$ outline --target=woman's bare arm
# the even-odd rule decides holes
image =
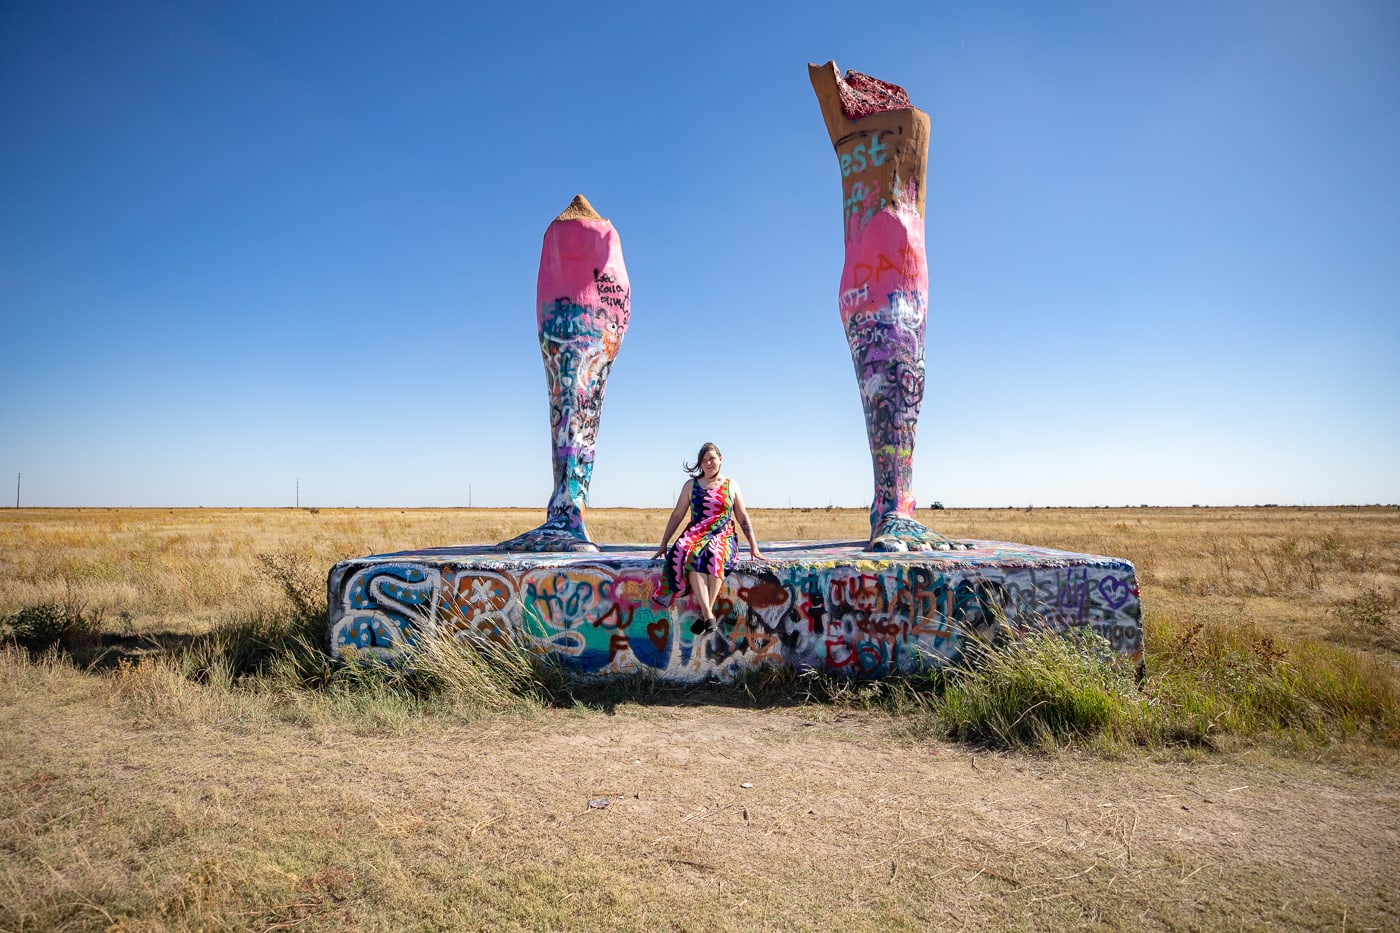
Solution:
[[[668,519],[661,543],[653,557],[657,558],[664,557],[670,538],[679,526],[685,515],[688,508],[694,480],[690,480],[684,485],[678,498],[676,505]]]
[[[757,560],[763,560],[767,559],[761,552],[752,528],[752,524],[743,501],[742,493],[738,485],[731,480],[734,496],[734,508],[735,518],[750,547],[752,559]]]

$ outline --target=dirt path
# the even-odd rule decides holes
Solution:
[[[960,746],[902,738],[883,715],[839,715],[828,708],[748,710],[713,706],[621,706],[612,714],[577,709],[470,724],[409,724],[406,736],[362,735],[337,722],[290,723],[254,705],[192,720],[172,709],[150,718],[66,680],[7,694],[0,774],[9,791],[0,834],[5,899],[0,928],[72,927],[395,928],[573,929],[605,924],[620,929],[922,929],[927,928],[1380,929],[1400,927],[1400,901],[1392,883],[1400,863],[1400,782],[1391,761],[1358,768],[1252,751],[1118,761],[973,753]]]

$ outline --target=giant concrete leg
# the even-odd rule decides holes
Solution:
[[[911,105],[904,89],[851,70],[843,78],[833,61],[821,66],[809,65],[809,74],[842,171],[845,262],[840,285],[840,310],[859,384],[874,470],[870,549],[880,551],[947,549],[960,546],[913,519],[912,465],[914,442],[924,387],[924,352],[928,283],[924,237],[924,188],[930,123],[927,115]]]
[[[540,341],[549,391],[554,488],[544,525],[497,545],[498,549],[516,551],[597,551],[583,524],[606,381],[628,325],[630,314],[630,288],[618,235],[609,220],[601,218],[582,195],[578,195],[545,232],[537,288],[537,313]]]

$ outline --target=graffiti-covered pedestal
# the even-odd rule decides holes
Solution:
[[[368,655],[394,662],[426,632],[519,637],[581,675],[604,676],[648,672],[668,681],[730,680],[749,670],[777,664],[871,678],[956,661],[969,638],[1016,638],[1030,630],[1089,627],[1103,635],[1118,653],[1140,659],[1142,642],[1138,589],[1133,565],[1125,560],[1001,542],[972,541],[970,550],[876,553],[855,542],[765,542],[766,563],[738,562],[717,604],[718,631],[696,634],[691,629],[698,616],[687,599],[667,609],[652,601],[662,566],[642,545],[603,545],[598,553],[506,553],[484,546],[427,549],[353,559],[336,564],[329,576],[329,648],[340,659]]]

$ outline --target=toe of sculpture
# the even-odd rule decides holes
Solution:
[[[898,515],[887,516],[878,523],[873,533],[868,549],[877,552],[899,552],[967,549],[968,545],[955,541],[911,518]]]
[[[546,524],[496,545],[496,550],[518,552],[598,552],[598,547],[588,539],[586,531],[581,529],[563,528]]]

